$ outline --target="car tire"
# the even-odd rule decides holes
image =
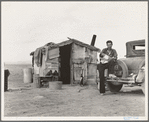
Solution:
[[[128,75],[128,68],[124,61],[120,60],[117,60],[117,62],[121,67],[123,71],[123,73],[122,78],[126,78]]]
[[[107,85],[110,91],[113,92],[119,92],[121,89],[123,85],[124,84],[120,84],[116,85],[111,82],[107,82]]]
[[[112,81],[108,81],[107,84],[108,87],[111,92],[119,92],[121,89],[123,85],[123,83],[116,82]],[[117,62],[121,67],[123,71],[123,73],[122,78],[126,78],[128,75],[128,68],[126,64],[121,60],[117,60]]]

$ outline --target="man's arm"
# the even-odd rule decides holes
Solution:
[[[101,59],[104,55],[105,56],[106,49],[103,49],[100,54],[99,56]]]
[[[111,58],[110,55],[108,61],[115,60],[117,60],[117,53],[115,49],[113,49],[113,56]]]
[[[113,59],[114,58],[116,61],[117,59],[117,57],[118,55],[115,49],[113,49],[114,53]]]
[[[111,57],[110,56],[109,61],[113,60],[117,60],[117,53],[115,49],[113,49],[114,55],[113,53],[113,57]]]

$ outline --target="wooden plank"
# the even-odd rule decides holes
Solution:
[[[112,82],[116,82],[127,83],[125,84],[130,83],[135,83],[135,81],[131,80],[127,81],[119,80],[107,80],[105,81]]]
[[[74,69],[72,60],[72,56],[74,44],[72,43],[71,47],[70,56],[70,83],[72,86],[73,82],[73,73]]]
[[[49,57],[48,59],[52,59],[60,57],[59,56],[59,48],[57,48],[49,50],[48,58]]]

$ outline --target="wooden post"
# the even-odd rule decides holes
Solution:
[[[41,84],[39,74],[34,74],[33,79],[33,87],[36,88],[40,88],[41,86]]]
[[[7,69],[5,69],[4,72],[4,92],[7,91],[8,91],[8,77],[10,74],[9,70]]]
[[[73,82],[73,69],[74,71],[72,59],[73,57],[72,58],[73,50],[73,42],[71,46],[70,57],[70,83],[72,86]]]

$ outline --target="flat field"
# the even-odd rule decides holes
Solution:
[[[10,73],[11,73],[8,80],[8,91],[4,93],[4,117],[55,117],[53,116],[60,117],[78,117],[82,116],[97,117],[115,116],[119,117],[123,116],[137,116],[137,117],[141,116],[145,116],[145,97],[141,90],[140,86],[134,87],[127,87],[127,85],[123,86],[120,92],[115,94],[110,92],[111,91],[106,91],[106,94],[103,96],[100,95],[96,84],[84,86],[83,88],[78,85],[62,85],[62,90],[51,90],[48,88],[33,88],[33,83],[26,83],[28,84],[23,83],[23,69],[32,67],[29,65],[6,65],[5,67],[9,69]]]

